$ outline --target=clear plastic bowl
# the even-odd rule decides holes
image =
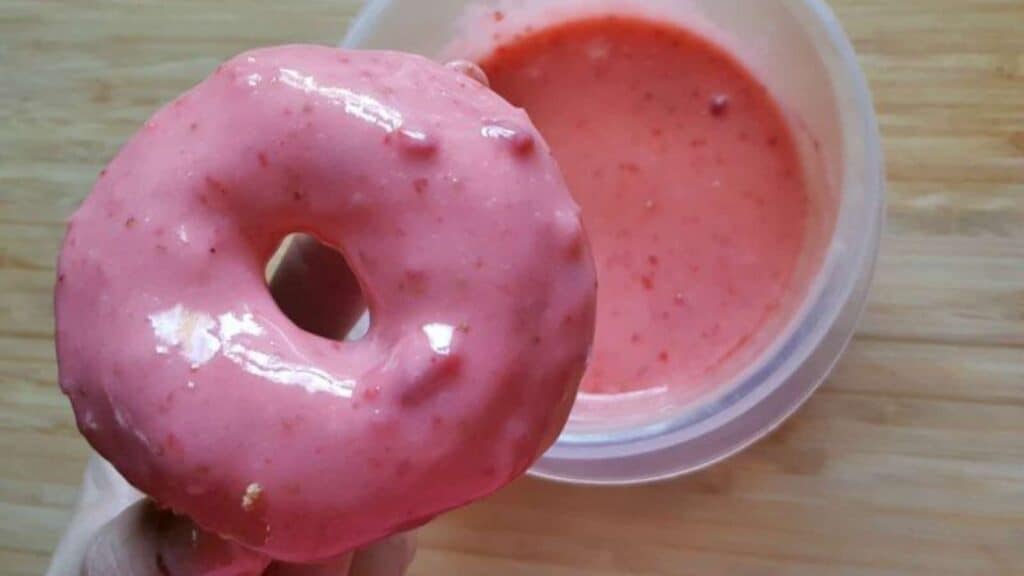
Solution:
[[[370,0],[342,43],[347,47],[404,50],[442,59],[462,55],[473,57],[474,41],[488,25],[479,15],[499,9],[511,16],[548,10],[626,11],[676,19],[705,33],[737,54],[765,83],[790,116],[809,175],[832,198],[834,222],[810,273],[810,286],[796,310],[770,344],[712,398],[663,419],[637,419],[635,426],[592,427],[571,419],[561,437],[530,471],[534,476],[580,484],[624,485],[657,481],[699,470],[737,453],[766,435],[794,412],[826,378],[851,338],[865,303],[875,263],[884,216],[883,156],[870,94],[851,45],[829,7],[822,0],[470,0]]]

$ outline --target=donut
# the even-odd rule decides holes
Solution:
[[[54,292],[60,386],[72,403],[80,432],[138,489],[204,528],[278,561],[309,562],[336,556],[489,494],[523,473],[555,439],[566,420],[593,341],[596,284],[594,267],[579,215],[548,147],[526,115],[471,78],[419,57],[387,52],[353,52],[318,46],[286,46],[250,51],[222,64],[210,77],[156,113],[108,165],[68,225]],[[344,257],[371,314],[371,327],[363,339],[346,343],[301,330],[275,303],[265,281],[265,266],[284,237],[293,233],[309,234]]]

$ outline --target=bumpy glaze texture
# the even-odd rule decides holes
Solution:
[[[112,161],[68,226],[56,292],[57,340],[61,386],[73,403],[80,430],[134,485],[210,530],[281,560],[308,561],[331,557],[491,493],[520,474],[553,442],[567,418],[593,337],[596,275],[577,209],[545,142],[522,113],[472,79],[418,57],[382,52],[347,52],[323,47],[293,46],[250,51],[224,64],[211,77],[158,112]],[[281,239],[292,232],[306,232],[344,253],[371,310],[372,330],[359,342],[335,342],[301,331],[276,307],[264,281],[264,266]]]

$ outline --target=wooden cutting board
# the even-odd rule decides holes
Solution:
[[[749,451],[703,474],[657,486],[629,489],[589,489],[523,480],[489,500],[441,519],[424,529],[414,574],[551,575],[656,574],[729,575],[822,574],[1024,575],[1024,0],[836,0],[834,6],[853,39],[875,92],[888,156],[890,191],[889,221],[878,275],[865,320],[853,345],[823,389],[782,429]],[[358,8],[359,0],[115,2],[76,0],[0,0],[0,575],[40,575],[68,517],[87,451],[55,382],[51,290],[63,221],[89,190],[99,170],[155,108],[205,76],[224,58],[256,45],[290,42],[335,43]]]

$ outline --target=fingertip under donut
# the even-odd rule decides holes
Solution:
[[[351,569],[353,554],[345,554],[342,557],[332,561],[315,565],[310,565],[279,563],[275,562],[266,571],[263,576],[347,576],[351,574],[350,569]]]
[[[81,570],[82,576],[261,576],[271,562],[268,558],[203,530],[186,518],[158,508],[151,500],[144,500],[127,509],[100,530],[87,550]]]
[[[416,538],[415,533],[404,533],[387,538],[371,545],[355,553],[352,560],[349,576],[403,576],[415,557],[416,551]]]

